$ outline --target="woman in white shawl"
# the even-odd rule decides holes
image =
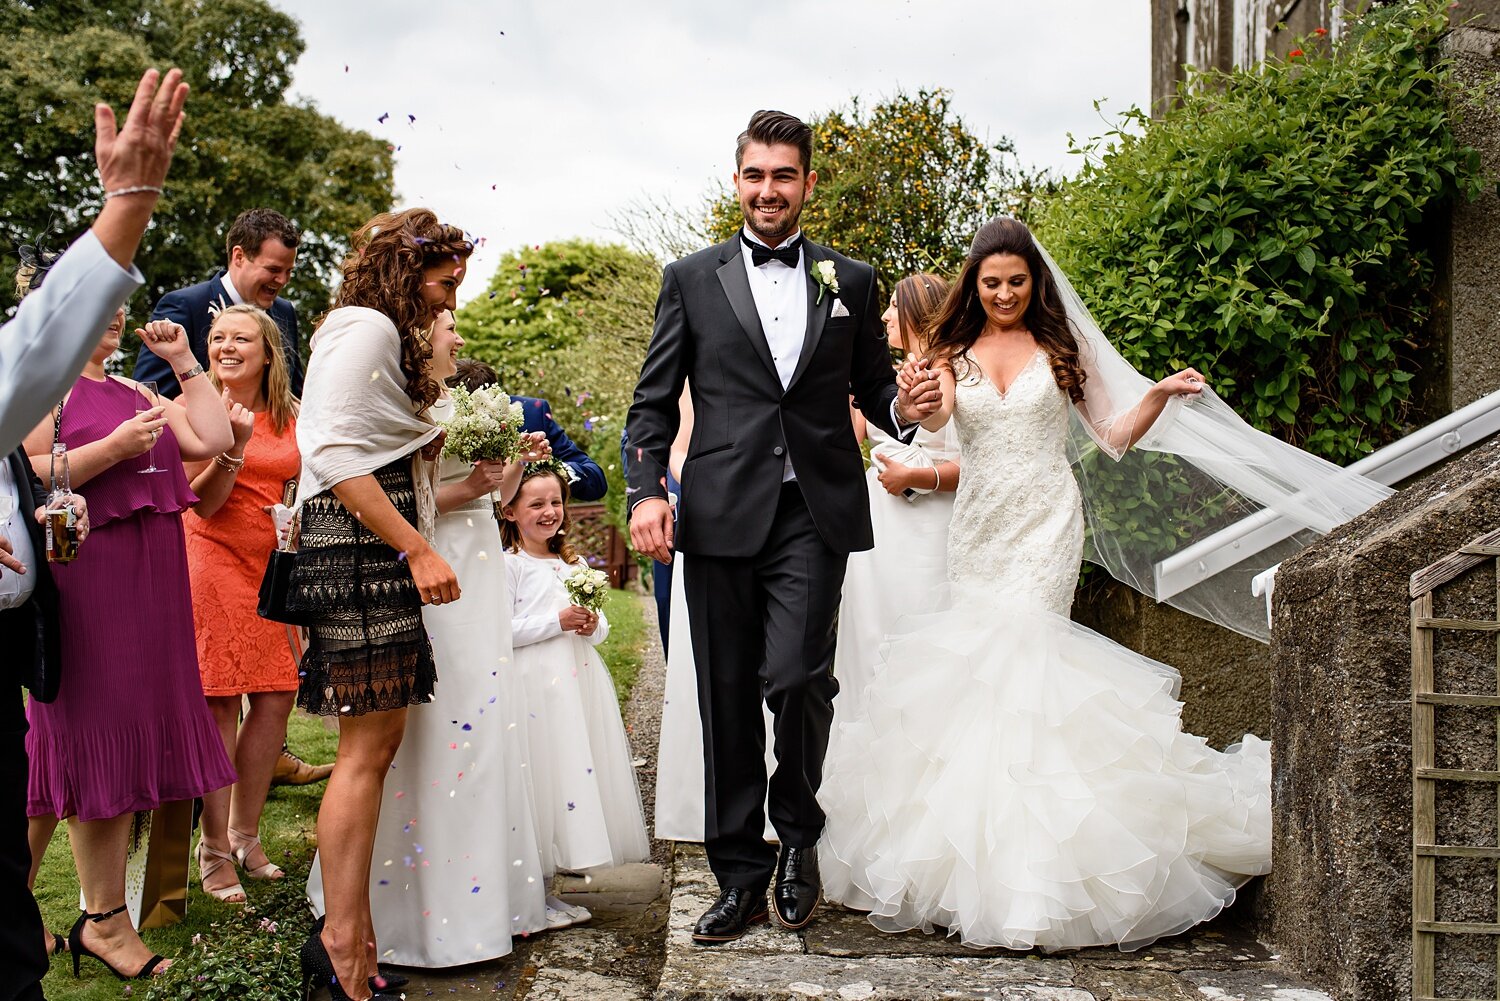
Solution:
[[[298,704],[311,713],[339,717],[339,753],[317,819],[327,917],[301,949],[305,988],[328,987],[332,1001],[362,1001],[381,994],[369,892],[371,857],[385,776],[403,738],[406,707],[431,700],[436,679],[432,650],[422,623],[421,605],[457,601],[460,589],[454,572],[433,547],[435,463],[442,439],[428,412],[441,390],[428,372],[431,324],[454,303],[473,246],[459,229],[443,224],[427,209],[377,215],[356,234],[337,298],[313,339],[297,434],[302,460],[300,490],[300,550],[288,604],[311,619]]]

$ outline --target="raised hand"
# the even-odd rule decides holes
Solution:
[[[522,451],[519,456],[521,461],[530,462],[542,461],[552,456],[550,443],[544,432],[528,432],[521,435]]]
[[[229,419],[234,440],[231,451],[236,451],[243,455],[244,448],[253,435],[255,419],[254,413],[230,398],[227,388],[221,394]]]
[[[1200,395],[1206,384],[1202,376],[1196,369],[1187,368],[1179,372],[1167,377],[1156,384],[1155,388],[1168,397],[1181,395],[1192,396]]]
[[[95,110],[96,139],[95,152],[101,182],[106,193],[139,187],[159,188],[163,185],[184,119],[183,109],[189,90],[180,70],[174,68],[162,79],[157,69],[147,70],[140,80],[123,127],[118,128],[114,111],[108,104],[97,104]],[[155,192],[144,191],[120,197],[156,198]]]
[[[897,415],[908,424],[917,424],[938,411],[942,402],[941,386],[935,373],[914,355],[910,354],[897,373],[898,393],[896,403]]]
[[[137,327],[136,333],[151,352],[169,363],[176,372],[190,367],[194,362],[190,344],[184,328],[171,320],[157,319],[149,322],[143,327]]]

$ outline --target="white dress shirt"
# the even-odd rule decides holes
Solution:
[[[114,262],[91,231],[76,240],[49,271],[42,286],[23,299],[13,318],[0,329],[0,456],[8,454],[75,382],[114,313],[144,279],[134,266],[127,272]]]
[[[799,362],[806,334],[808,308],[804,251],[799,245],[797,266],[793,268],[775,259],[758,266],[753,265],[752,254],[746,250],[741,255],[768,347],[784,390],[788,387]],[[784,461],[783,482],[795,479],[789,449]],[[742,229],[743,238],[764,247],[769,246],[748,231]],[[800,237],[800,229],[772,249],[781,249]]]
[[[741,255],[763,330],[783,389],[787,389],[798,365],[806,334],[808,308],[804,249],[799,246],[797,268],[792,268],[775,259],[756,267],[747,248]],[[801,237],[800,229],[773,248],[743,227],[742,238],[768,249],[779,250]],[[890,409],[892,420],[903,433],[914,426],[899,419],[893,399]],[[783,483],[795,479],[789,448],[784,463]]]
[[[0,609],[13,609],[23,604],[34,591],[36,579],[36,556],[25,519],[34,516],[31,491],[28,485],[23,494],[22,485],[15,481],[8,458],[0,455],[0,515],[0,533],[10,541],[14,557],[29,569],[27,574],[19,574],[0,566]]]

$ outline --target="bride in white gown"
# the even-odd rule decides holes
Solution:
[[[1183,402],[1200,394],[1218,407],[1191,368],[1132,394],[1129,409],[1112,412],[1106,390],[1121,384],[1101,367],[1109,346],[1084,335],[1059,293],[1072,294],[1021,222],[999,218],[982,227],[953,293],[932,326],[932,347],[943,384],[943,408],[926,426],[955,423],[964,465],[948,542],[949,599],[936,611],[907,617],[887,640],[859,713],[845,719],[831,747],[819,800],[828,816],[819,855],[827,897],[863,911],[883,930],[944,929],[968,945],[1047,950],[1114,944],[1133,950],[1217,915],[1246,880],[1271,869],[1270,747],[1252,735],[1226,753],[1181,730],[1178,674],[1068,620],[1084,548],[1084,509],[1070,459],[1070,409],[1102,451],[1121,456],[1153,428],[1180,421]],[[1362,509],[1357,499],[1336,520]]]

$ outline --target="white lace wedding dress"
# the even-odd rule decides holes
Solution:
[[[827,897],[865,911],[882,930],[943,929],[969,945],[1048,950],[1111,944],[1132,950],[1211,918],[1234,899],[1238,886],[1270,867],[1269,745],[1251,735],[1228,754],[1181,730],[1178,674],[1068,620],[1082,553],[1083,529],[1079,492],[1067,459],[1068,403],[1039,350],[1003,395],[981,375],[957,386],[954,415],[964,465],[947,547],[951,596],[938,611],[909,616],[887,640],[859,713],[845,720],[831,746],[819,799],[828,817],[819,855]]]

